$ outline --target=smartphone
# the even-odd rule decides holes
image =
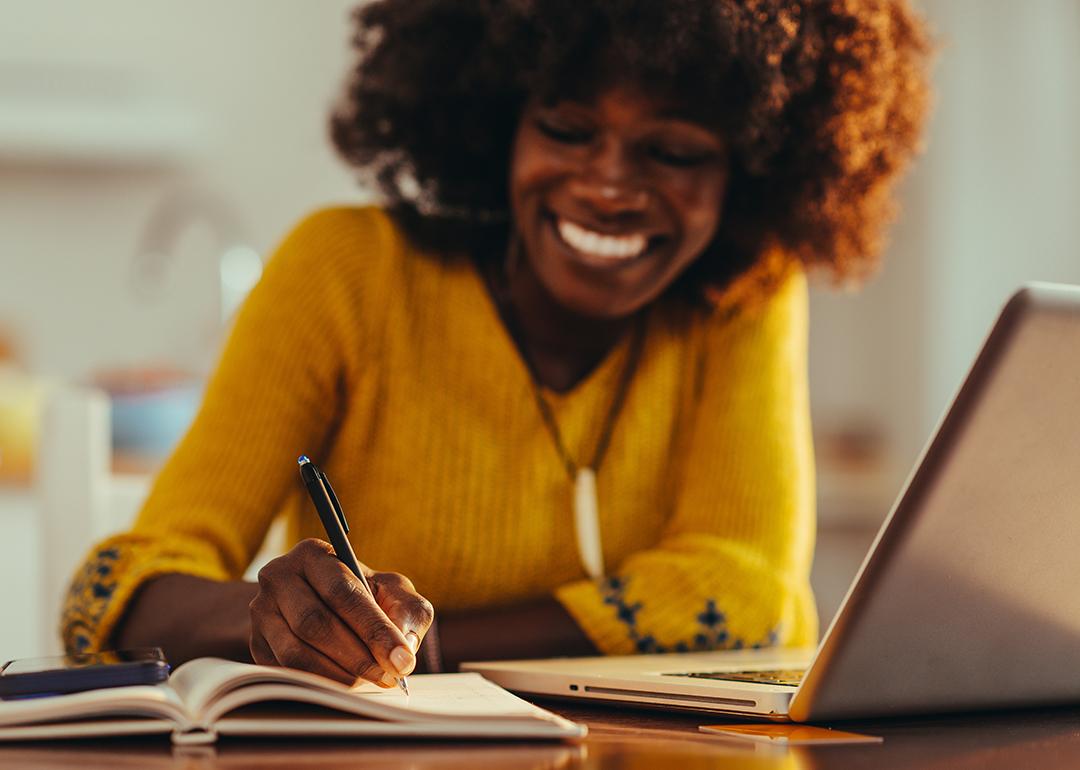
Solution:
[[[170,667],[160,647],[135,649],[7,661],[0,669],[0,699],[61,694],[102,688],[161,683],[168,679]]]

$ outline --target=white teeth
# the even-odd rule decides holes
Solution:
[[[573,248],[588,255],[612,259],[627,259],[635,257],[645,250],[648,238],[641,234],[622,236],[607,235],[588,230],[572,222],[560,218],[557,222],[557,229],[562,239]]]

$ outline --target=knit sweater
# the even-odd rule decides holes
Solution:
[[[93,547],[74,577],[61,624],[69,651],[102,649],[139,585],[156,576],[174,572],[227,581],[242,577],[275,517],[286,516],[291,540],[320,536],[321,528],[296,471],[296,456],[306,452],[326,470],[350,519],[353,548],[370,567],[406,574],[438,611],[510,605],[553,594],[604,654],[812,644],[818,631],[809,581],[814,532],[813,468],[806,373],[807,294],[804,275],[794,269],[767,301],[738,313],[709,313],[667,300],[648,315],[641,356],[596,479],[605,578],[587,579],[579,558],[574,530],[573,484],[537,409],[529,373],[474,264],[464,257],[422,252],[377,208],[340,208],[317,212],[298,225],[279,247],[240,311],[193,425],[160,472],[132,528]],[[567,392],[545,391],[566,448],[578,461],[591,457],[631,346],[624,338],[586,378]]]

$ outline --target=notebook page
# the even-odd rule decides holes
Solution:
[[[354,691],[356,697],[381,706],[414,714],[454,718],[527,717],[547,716],[545,712],[474,673],[470,674],[434,674],[409,677],[409,687],[411,695],[407,696],[398,688],[373,691],[367,688]]]
[[[365,686],[352,689],[338,685],[316,688],[288,683],[258,683],[238,688],[216,699],[203,713],[203,724],[210,725],[229,713],[246,706],[270,702],[291,702],[320,706],[366,718],[390,722],[462,724],[477,720],[501,722],[554,721],[557,717],[513,695],[475,673],[461,674],[420,675],[409,677],[411,696],[405,696],[400,690],[371,688]]]
[[[128,717],[132,716],[155,717],[181,724],[187,721],[184,705],[170,687],[163,685],[133,685],[37,698],[17,699],[0,701],[0,727],[79,719],[89,717]]]
[[[348,692],[347,686],[315,674],[287,668],[256,665],[214,658],[200,658],[188,662],[175,669],[169,679],[169,683],[186,705],[192,714],[202,714],[210,705],[230,692],[258,684],[272,683],[286,685],[290,684],[312,689]],[[361,682],[354,689],[358,691],[365,689],[379,690],[375,685]]]

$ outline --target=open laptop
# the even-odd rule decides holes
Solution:
[[[515,691],[798,721],[856,718],[1080,702],[1080,287],[1032,283],[1011,297],[882,527],[817,651],[762,650],[478,663],[463,666]]]

